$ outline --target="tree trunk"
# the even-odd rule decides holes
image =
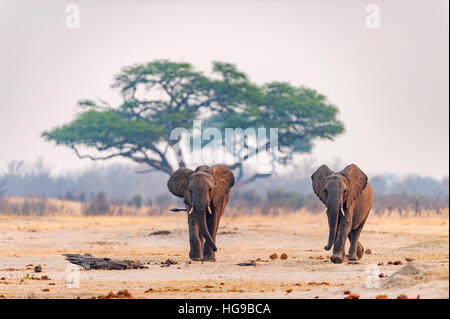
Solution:
[[[136,269],[149,268],[138,262],[127,260],[122,261],[118,260],[113,260],[109,258],[98,258],[94,257],[90,254],[85,253],[84,255],[76,254],[63,254],[69,262],[82,266],[85,270],[96,269],[116,270],[131,269]]]

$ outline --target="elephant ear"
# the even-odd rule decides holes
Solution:
[[[227,195],[230,191],[231,187],[233,187],[235,180],[232,171],[225,167],[221,165],[214,165],[208,170],[213,176],[214,180],[213,201],[217,201]]]
[[[187,168],[179,168],[178,170],[174,172],[170,178],[167,183],[168,188],[171,193],[178,197],[184,197],[184,194],[188,186],[189,180],[189,175],[193,173],[193,171]]]
[[[368,178],[364,172],[360,168],[354,164],[350,164],[343,169],[340,173],[346,177],[349,181],[347,199],[347,207],[352,206],[357,197],[360,195],[365,188],[367,184]]]
[[[327,201],[327,197],[323,189],[325,185],[325,180],[329,175],[333,174],[333,172],[328,166],[324,164],[319,167],[311,176],[313,187],[314,192],[325,205],[326,205]]]
[[[211,168],[207,165],[202,165],[198,166],[195,170],[195,172],[207,171]]]

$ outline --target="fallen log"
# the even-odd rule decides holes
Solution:
[[[78,265],[82,266],[86,270],[94,269],[113,270],[138,269],[149,268],[138,262],[127,260],[115,260],[108,258],[99,258],[95,257],[88,253],[83,254],[85,255],[75,254],[63,254],[69,262]]]

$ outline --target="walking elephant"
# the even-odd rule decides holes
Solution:
[[[325,165],[320,166],[311,176],[312,180],[313,189],[315,193],[327,208],[329,231],[328,243],[324,248],[329,251],[334,244],[333,253],[330,260],[334,263],[342,263],[345,256],[345,244],[347,236],[350,241],[350,246],[348,254],[348,260],[357,260],[361,259],[364,253],[364,248],[358,240],[371,208],[373,196],[372,188],[365,173],[354,164],[350,164],[342,170],[338,172],[334,172]]]
[[[190,249],[189,258],[196,261],[201,260],[209,261],[215,260],[215,253],[217,249],[215,242],[220,219],[228,202],[230,195],[230,190],[234,184],[234,175],[230,170],[221,165],[215,165],[210,167],[206,165],[198,166],[195,171],[185,168],[181,168],[174,172],[167,183],[169,191],[177,197],[184,198],[188,219]]]

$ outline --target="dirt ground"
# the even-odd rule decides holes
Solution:
[[[361,236],[361,243],[371,251],[357,264],[333,264],[329,262],[330,253],[323,249],[327,239],[327,224],[325,215],[298,214],[283,216],[223,217],[217,239],[217,262],[190,262],[188,256],[188,233],[185,212],[169,216],[149,217],[26,217],[0,216],[0,298],[91,298],[125,289],[135,298],[345,298],[347,290],[364,298],[374,298],[381,294],[393,299],[402,294],[410,298],[449,298],[449,229],[448,216],[440,218],[407,218],[370,216]],[[123,270],[85,270],[78,266],[79,272],[70,273],[64,253],[90,253],[97,257],[134,260],[144,262],[149,269]],[[79,288],[71,287],[69,278],[79,275]],[[237,266],[236,264],[255,260],[256,266]],[[160,263],[172,259],[176,263],[164,268]],[[165,235],[151,235],[149,233],[163,230],[170,231]],[[33,269],[38,265],[42,265],[42,272],[36,274]],[[278,254],[277,259],[270,259],[270,254]],[[286,260],[279,257],[284,253],[288,255]],[[46,276],[50,280],[34,280]],[[387,263],[401,261],[400,265]]]

